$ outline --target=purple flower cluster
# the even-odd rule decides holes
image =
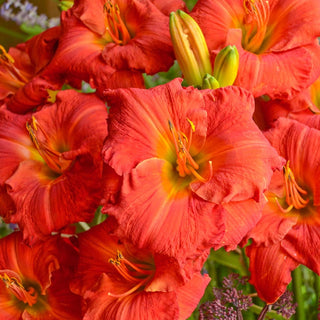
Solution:
[[[215,299],[200,306],[200,313],[199,320],[206,320],[221,319],[236,320],[242,318],[241,311],[248,310],[252,303],[252,298],[244,294],[242,290],[238,288],[246,284],[247,278],[242,278],[237,274],[230,274],[224,279],[222,284],[222,288],[214,288],[213,292]]]
[[[292,292],[287,290],[277,301],[273,304],[272,309],[286,318],[289,319],[294,315],[296,311],[297,303],[293,303],[293,294]]]
[[[38,14],[38,8],[28,1],[26,0],[22,2],[19,0],[8,0],[4,2],[0,9],[0,16],[8,21],[13,21],[19,25],[24,23],[28,26],[39,26],[44,29],[50,28],[59,24],[59,17],[55,18],[49,18],[44,14]]]

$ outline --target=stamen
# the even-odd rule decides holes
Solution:
[[[244,0],[243,4],[246,14],[244,18],[244,23],[246,27],[244,31],[243,44],[246,50],[253,52],[259,51],[264,40],[267,29],[267,25],[270,17],[270,6],[268,0]]]
[[[7,53],[7,52],[4,47],[0,45],[0,66],[4,66],[3,70],[0,69],[0,76],[2,80],[2,82],[7,84],[10,88],[15,88],[16,90],[25,85],[29,80],[22,73],[19,69],[15,67],[14,63],[15,61],[11,55]]]
[[[31,125],[28,121],[26,124],[26,128],[28,131],[31,139],[33,143],[40,155],[49,167],[51,169],[55,172],[60,174],[67,170],[70,166],[72,164],[72,160],[66,160],[62,158],[61,153],[54,150],[47,143],[50,139],[44,130],[38,124],[36,118],[32,115]],[[46,141],[40,141],[37,137],[37,133],[38,129],[44,137]]]
[[[151,281],[155,271],[154,266],[149,264],[143,263],[133,263],[124,257],[121,252],[117,249],[117,256],[115,259],[111,258],[107,261],[114,266],[118,273],[122,276],[125,281],[129,282],[129,286],[134,285],[130,289],[125,292],[121,294],[114,294],[109,292],[108,295],[118,298],[127,296],[139,290],[143,290],[147,283]]]
[[[126,44],[131,38],[130,34],[120,15],[120,10],[118,5],[109,0],[104,5],[104,9],[106,13],[105,23],[106,25],[106,30],[114,43],[122,45]]]
[[[10,290],[12,294],[21,301],[28,304],[30,306],[34,305],[37,301],[38,294],[37,294],[36,290],[32,287],[27,288],[27,291],[24,287],[19,280],[15,277],[9,277],[6,272],[2,274],[4,275],[0,274],[0,280],[1,280],[5,283],[6,287]]]
[[[169,127],[173,140],[177,157],[176,163],[178,164],[176,168],[178,172],[180,177],[184,178],[188,175],[192,175],[198,180],[202,182],[207,182],[208,180],[202,177],[197,171],[199,168],[199,166],[195,160],[194,160],[189,151],[192,143],[192,136],[195,131],[195,126],[191,120],[186,119],[190,126],[189,136],[187,137],[183,132],[177,131],[170,120],[168,120]]]
[[[289,160],[286,165],[283,168],[284,179],[285,185],[285,190],[286,194],[285,199],[288,206],[285,210],[279,202],[277,198],[275,198],[277,204],[279,208],[282,212],[286,213],[290,212],[293,208],[298,209],[298,210],[304,208],[309,204],[310,198],[305,199],[301,196],[304,195],[308,195],[307,191],[300,187],[296,181],[292,171],[289,166]]]

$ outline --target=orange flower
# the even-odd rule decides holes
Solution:
[[[2,165],[0,171],[1,198],[11,198],[12,205],[1,209],[1,215],[9,222],[18,223],[25,236],[30,242],[49,234],[53,231],[58,231],[70,223],[90,220],[99,204],[101,195],[102,161],[100,154],[103,142],[107,134],[107,127],[106,123],[107,111],[104,103],[94,95],[82,94],[69,90],[58,93],[56,104],[46,106],[31,116],[24,116],[14,115],[5,110],[1,110],[0,117],[1,126],[0,133],[0,140],[1,150],[0,157]]]
[[[231,245],[235,246],[254,224],[260,216],[260,200],[271,176],[273,168],[280,165],[279,158],[252,121],[253,99],[249,93],[237,87],[228,87],[215,90],[206,90],[200,91],[192,87],[182,88],[179,78],[166,85],[147,90],[137,89],[122,89],[105,91],[110,110],[110,136],[106,140],[104,148],[105,161],[119,174],[123,176],[123,183],[119,198],[119,204],[115,206],[105,206],[104,212],[116,216],[123,231],[138,247],[148,247],[155,251],[176,256],[181,249],[185,257],[200,247]],[[233,236],[235,228],[238,232],[238,238]],[[224,232],[228,225],[228,235]]]
[[[74,250],[60,239],[56,237],[47,239],[45,243],[40,243],[32,247],[25,245],[22,241],[22,233],[16,232],[0,240],[0,318],[8,320],[25,319],[44,320],[48,319],[57,320],[65,319],[76,320],[80,320],[80,299],[69,290],[68,284],[71,272],[67,264],[76,257]]]
[[[199,0],[193,10],[191,14],[198,23],[204,33],[209,49],[216,51],[220,50],[227,45],[236,45],[239,52],[240,60],[238,75],[235,84],[252,91],[255,96],[266,94],[273,98],[291,98],[296,94],[310,85],[320,75],[319,64],[320,49],[317,38],[320,34],[320,25],[319,21],[320,9],[319,0],[305,0],[292,2],[291,0],[223,0],[219,1],[211,0]]]
[[[46,102],[48,95],[47,89],[55,90],[61,87],[62,83],[58,81],[53,82],[52,77],[42,78],[41,74],[43,70],[53,57],[60,33],[60,27],[55,27],[46,31],[24,43],[20,44],[16,47],[10,48],[8,54],[2,46],[0,46],[0,74],[1,78],[0,87],[0,103],[5,103],[11,111],[19,113],[25,113]]]
[[[272,179],[266,195],[268,202],[263,211],[262,217],[250,235],[254,242],[248,249],[250,261],[251,281],[255,286],[260,297],[269,303],[273,303],[285,290],[291,279],[290,273],[301,263],[320,275],[320,257],[318,248],[320,241],[319,233],[320,221],[320,202],[319,183],[317,179],[319,168],[319,155],[320,131],[289,119],[279,119],[273,129],[269,130],[266,134],[271,143],[275,148],[287,161],[282,172],[275,172]]]
[[[144,87],[142,73],[153,74],[160,71],[167,71],[172,65],[174,61],[173,51],[169,33],[169,17],[163,13],[149,0],[85,0],[75,2],[72,8],[67,12],[63,12],[61,20],[62,32],[55,58],[47,72],[51,73],[55,72],[66,76],[75,75],[88,82],[100,92],[106,88],[129,87]],[[162,6],[165,12],[169,11],[169,4]],[[176,1],[172,1],[171,5],[176,8]]]
[[[75,273],[75,278],[71,285],[72,291],[82,296],[85,301],[84,320],[103,319],[132,320],[138,319],[153,320],[183,320],[189,317],[193,310],[197,305],[210,279],[207,275],[201,276],[199,271],[208,251],[204,252],[197,266],[197,260],[191,261],[183,268],[177,259],[153,253],[147,250],[139,250],[126,239],[115,236],[116,230],[116,224],[112,218],[108,218],[105,222],[79,235],[79,260],[78,269]]]

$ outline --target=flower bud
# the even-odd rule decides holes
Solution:
[[[175,12],[170,13],[170,32],[175,55],[186,82],[190,85],[201,87],[202,85],[203,78],[207,73],[211,74],[212,70],[209,53],[204,36],[200,28],[193,18],[185,12],[179,10]]]
[[[72,7],[74,3],[74,0],[60,0],[59,4],[58,5],[59,9],[62,11],[66,11]]]
[[[215,59],[213,76],[217,79],[221,87],[229,86],[233,84],[237,76],[239,65],[239,54],[236,46],[229,45],[221,50],[218,54]]]
[[[209,74],[206,74],[203,79],[202,88],[203,89],[216,89],[220,87],[219,83],[216,78]]]

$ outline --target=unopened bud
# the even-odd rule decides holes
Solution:
[[[170,32],[175,55],[185,79],[188,84],[200,87],[202,86],[203,77],[208,73],[211,74],[212,70],[209,53],[204,36],[200,28],[193,18],[185,12],[179,10],[175,12],[170,13]]]
[[[216,78],[209,74],[206,74],[203,79],[202,88],[203,89],[216,89],[220,87],[219,83]]]
[[[59,9],[62,11],[66,11],[72,7],[74,3],[74,0],[60,0],[59,4],[58,5]]]
[[[213,76],[217,79],[221,87],[229,86],[233,84],[237,76],[239,65],[239,54],[236,46],[229,45],[221,50],[218,54],[215,59]]]

